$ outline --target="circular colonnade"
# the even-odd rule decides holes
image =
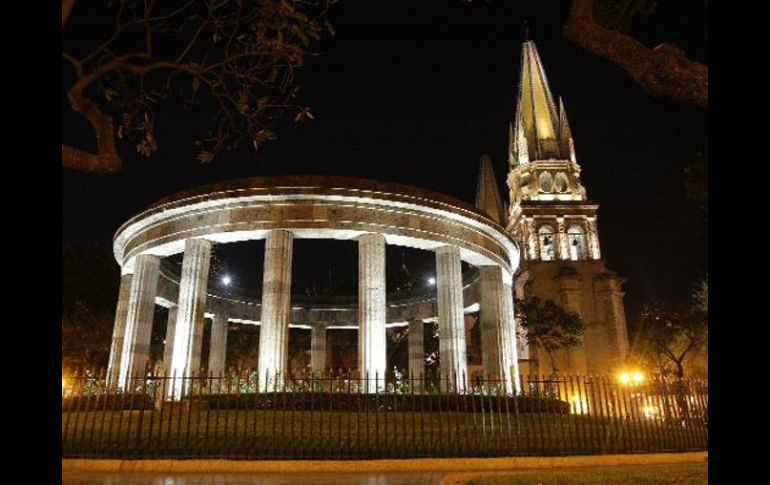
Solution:
[[[322,370],[326,329],[336,324],[359,329],[358,375],[386,375],[386,326],[409,324],[410,340],[410,370],[416,374],[422,371],[411,366],[422,366],[422,323],[436,318],[439,329],[440,371],[453,379],[453,388],[461,389],[467,376],[464,308],[478,304],[481,323],[484,372],[503,380],[509,392],[518,387],[518,369],[514,323],[512,279],[519,263],[519,248],[503,227],[472,205],[440,193],[405,185],[345,177],[291,176],[240,179],[196,188],[163,199],[122,225],[114,239],[114,255],[121,268],[121,282],[108,373],[109,384],[125,389],[130,378],[142,374],[147,360],[155,303],[169,308],[169,324],[163,361],[169,376],[193,375],[200,365],[204,317],[212,318],[209,372],[224,371],[228,320],[260,325],[258,368],[260,376],[275,376],[262,382],[264,389],[275,389],[287,371],[288,331],[290,325],[302,324],[312,328],[311,367]],[[359,253],[359,288],[357,304],[331,309],[329,305],[292,307],[291,288],[293,239],[357,240]],[[252,298],[218,294],[208,290],[211,245],[265,239],[262,298]],[[385,283],[385,248],[387,244],[433,251],[436,256],[436,297],[389,300]],[[177,278],[162,270],[161,259],[183,252],[181,275]],[[463,285],[461,260],[479,268],[479,277],[470,285]],[[168,387],[168,396],[181,397],[186,393],[183,379]],[[373,380],[366,390],[373,392],[376,385]]]

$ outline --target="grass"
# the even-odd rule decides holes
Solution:
[[[628,485],[699,485],[708,483],[708,467],[706,463],[633,466],[601,467],[555,470],[526,471],[474,478],[468,481],[466,485],[612,485],[620,483]]]
[[[517,420],[513,413],[425,413],[406,411],[386,411],[363,413],[332,411],[197,410],[180,412],[177,408],[170,416],[169,411],[103,411],[62,413],[62,438],[63,456],[80,457],[220,457],[243,458],[363,458],[437,456],[478,456],[588,454],[703,449],[708,441],[705,429],[696,433],[657,425],[619,420],[612,421],[573,415],[539,414],[520,415]]]

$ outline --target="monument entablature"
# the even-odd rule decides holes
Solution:
[[[518,267],[519,252],[515,242],[503,227],[472,205],[446,195],[406,185],[343,177],[306,176],[248,178],[215,184],[181,192],[158,202],[123,225],[116,234],[114,244],[115,257],[125,273],[132,271],[135,257],[141,253],[164,257],[183,252],[185,239],[199,238],[218,243],[264,239],[269,230],[290,230],[295,238],[352,240],[363,234],[379,234],[385,236],[386,244],[429,250],[448,245],[458,247],[462,260],[473,265],[499,265],[507,282],[512,282],[512,267]]]

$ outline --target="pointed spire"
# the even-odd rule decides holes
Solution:
[[[546,159],[569,159],[569,153],[562,151],[562,134],[560,128],[560,119],[548,84],[547,79],[534,42],[530,41],[525,41],[522,46],[521,59],[521,70],[516,117],[516,142],[515,153],[511,153],[511,158],[517,164]]]
[[[574,142],[561,95],[559,98],[559,117],[560,139],[560,145],[561,153],[568,155],[570,161],[576,162]]]
[[[488,155],[483,155],[481,158],[475,205],[479,209],[488,214],[492,219],[501,224],[505,224],[505,217],[506,211],[498,188],[493,169],[491,160]]]

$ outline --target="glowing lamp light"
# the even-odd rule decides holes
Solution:
[[[230,276],[228,275],[226,275],[221,278],[222,285],[228,286],[231,282],[232,280]]]
[[[631,385],[633,386],[641,384],[645,379],[645,375],[640,371],[633,371],[631,372],[620,372],[617,377],[620,384],[625,385]]]
[[[650,405],[642,407],[642,412],[645,418],[650,419],[656,417],[658,414],[658,410],[655,406],[651,406]]]
[[[66,378],[62,377],[62,390],[66,389],[65,388],[67,383]]]
[[[588,404],[586,400],[582,396],[575,394],[570,397],[571,409],[571,414],[584,414],[588,412]]]
[[[427,279],[428,283],[428,284],[432,286],[436,284],[436,279],[433,277],[431,277]]]

